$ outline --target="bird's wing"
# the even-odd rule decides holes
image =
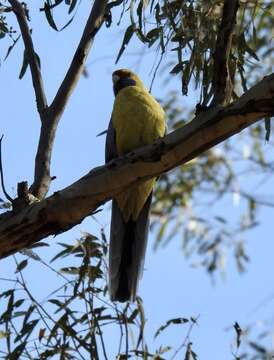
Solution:
[[[105,150],[105,163],[107,163],[114,158],[118,156],[116,144],[115,131],[115,130],[112,123],[112,119],[110,119],[110,120],[107,132]]]

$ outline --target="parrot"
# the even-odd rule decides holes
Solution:
[[[147,242],[149,226],[150,209],[152,200],[152,191],[157,178],[153,178],[130,186],[121,193],[114,196],[112,200],[112,209],[110,231],[109,260],[109,290],[111,300],[120,302],[135,301],[139,279],[142,273]],[[115,98],[112,113],[107,132],[105,151],[105,162],[107,163],[113,159],[130,152],[137,148],[151,144],[166,133],[165,113],[161,106],[149,92],[140,78],[133,71],[126,69],[121,69],[113,72],[112,77],[114,94]]]

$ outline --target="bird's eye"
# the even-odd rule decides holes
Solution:
[[[120,76],[116,74],[113,74],[112,77],[113,84],[115,84],[120,80]]]

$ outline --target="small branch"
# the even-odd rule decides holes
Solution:
[[[3,167],[2,160],[2,144],[3,136],[5,135],[2,135],[0,139],[0,169],[1,183],[2,189],[4,194],[8,200],[12,203],[13,201],[14,200],[10,197],[5,188],[4,181]]]
[[[211,105],[225,105],[230,102],[233,89],[233,82],[234,74],[231,74],[229,69],[230,65],[230,59],[233,33],[236,22],[236,18],[239,5],[239,0],[225,0],[224,2],[222,18],[216,42],[214,57],[213,84],[214,96]]]
[[[81,38],[69,68],[64,78],[51,105],[51,112],[54,117],[58,117],[62,114],[71,94],[75,87],[83,71],[85,62],[96,35],[99,30],[105,19],[106,8],[108,1],[106,0],[95,0],[95,1],[88,19]]]
[[[36,155],[35,160],[34,181],[30,188],[30,192],[39,199],[41,199],[45,197],[48,191],[51,182],[51,178],[50,171],[52,151],[56,133],[58,122],[51,118],[49,114],[48,115],[46,121],[42,122],[40,132],[38,147]]]
[[[71,94],[75,87],[83,71],[85,62],[96,35],[104,21],[107,2],[107,0],[95,0],[80,41],[69,68],[63,81],[60,86],[54,99],[48,110],[45,121],[42,123],[38,147],[35,162],[35,168],[34,181],[30,189],[30,190],[35,197],[42,199],[46,196],[52,179],[50,175],[50,168],[53,144],[54,144],[56,130],[61,116],[69,99]]]
[[[21,3],[17,0],[8,0],[12,7],[17,19],[20,28],[24,43],[25,49],[30,67],[33,85],[36,97],[37,108],[40,116],[41,121],[43,121],[44,114],[47,108],[47,101],[46,96],[44,91],[44,87],[37,56],[35,52],[30,30],[28,26],[25,10]]]
[[[187,351],[191,352],[191,347],[192,343],[190,341],[190,336],[193,329],[194,325],[197,325],[197,322],[200,316],[199,314],[196,318],[191,318],[191,323],[189,327],[188,331],[184,340],[182,344],[176,350],[171,358],[171,360],[174,360],[175,358],[181,350],[185,347],[187,348]],[[184,358],[187,359],[187,357]]]

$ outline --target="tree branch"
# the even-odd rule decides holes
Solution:
[[[39,112],[41,121],[43,121],[44,116],[47,108],[47,101],[46,96],[44,90],[43,80],[41,74],[37,56],[35,52],[30,30],[28,26],[25,10],[21,3],[17,0],[8,0],[11,5],[13,10],[15,14],[20,28],[24,43],[25,49],[31,72],[32,80],[35,93],[38,112]]]
[[[32,204],[16,214],[12,212],[6,212],[0,216],[0,258],[5,257],[22,249],[50,235],[54,235],[64,232],[79,223],[106,201],[129,186],[142,180],[157,176],[187,162],[213,146],[221,142],[266,116],[274,116],[274,73],[266,77],[242,96],[239,100],[226,107],[212,108],[203,113],[199,113],[190,123],[159,140],[152,145],[141,148],[122,157],[115,159],[106,165],[93,170],[70,186],[37,203]]]
[[[68,70],[63,81],[60,86],[54,99],[51,105],[51,112],[54,117],[60,117],[64,110],[65,106],[81,75],[83,71],[84,65],[90,49],[93,43],[95,36],[99,30],[105,18],[106,6],[108,1],[96,0],[94,3],[92,10],[88,19],[84,30],[78,46]]]
[[[214,57],[213,84],[214,96],[211,105],[215,106],[218,105],[225,105],[229,103],[231,99],[231,95],[233,90],[233,79],[234,75],[230,73],[229,69],[230,65],[230,59],[233,33],[236,22],[237,11],[239,7],[239,0],[225,0],[223,7],[223,13],[221,22],[216,42]]]
[[[95,0],[80,41],[69,68],[62,83],[61,84],[54,99],[47,112],[46,120],[42,123],[38,147],[35,162],[35,167],[34,182],[31,187],[30,190],[34,196],[40,199],[45,197],[48,191],[51,181],[50,168],[53,144],[58,123],[71,94],[75,87],[82,73],[87,56],[92,45],[96,34],[103,23],[105,15],[107,0]]]

